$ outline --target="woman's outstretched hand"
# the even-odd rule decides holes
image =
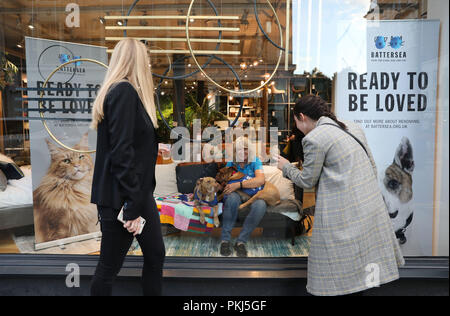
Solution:
[[[273,158],[277,163],[277,167],[281,170],[283,169],[284,165],[291,163],[286,159],[280,155],[279,154],[275,154],[273,157]]]

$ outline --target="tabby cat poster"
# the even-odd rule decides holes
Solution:
[[[364,129],[377,166],[379,184],[400,245],[405,256],[432,256],[432,246],[434,206],[434,175],[435,135],[439,32],[439,21],[423,20],[401,21],[365,21],[341,28],[342,37],[337,46],[339,70],[337,77],[336,102],[336,113],[339,118],[359,123]]]
[[[96,63],[76,60],[88,58],[107,64],[107,56],[106,47],[102,47],[26,37],[26,60],[28,87],[32,173],[33,197],[36,249],[41,249],[56,244],[62,244],[94,237],[99,234],[96,205],[90,203],[90,196],[95,154],[74,151],[89,151],[96,149],[96,132],[89,129],[92,106],[96,96],[96,90],[100,87],[107,70]],[[52,75],[53,71],[62,64],[75,59]],[[39,113],[44,115],[48,130],[44,126]],[[39,112],[39,101],[44,110]],[[54,138],[66,146],[59,144]],[[48,78],[48,84],[43,85]]]

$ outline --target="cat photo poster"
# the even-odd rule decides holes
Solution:
[[[96,205],[90,203],[91,188],[95,157],[96,139],[96,131],[89,128],[93,103],[98,89],[102,83],[107,69],[94,61],[107,65],[108,61],[106,47],[79,44],[36,38],[26,37],[26,51],[30,128],[33,198],[35,233],[35,250],[77,241],[98,237],[100,229]],[[59,67],[58,71],[54,72]]]

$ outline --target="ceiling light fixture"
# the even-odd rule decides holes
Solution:
[[[266,24],[266,30],[268,34],[269,32],[269,35],[272,31],[272,23],[271,21],[267,21]]]

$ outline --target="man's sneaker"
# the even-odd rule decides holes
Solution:
[[[231,255],[232,253],[231,246],[229,241],[222,241],[220,245],[220,254],[223,256],[227,256],[227,257]]]
[[[247,257],[247,251],[244,243],[236,243],[234,246],[234,248],[236,252],[238,257]]]

